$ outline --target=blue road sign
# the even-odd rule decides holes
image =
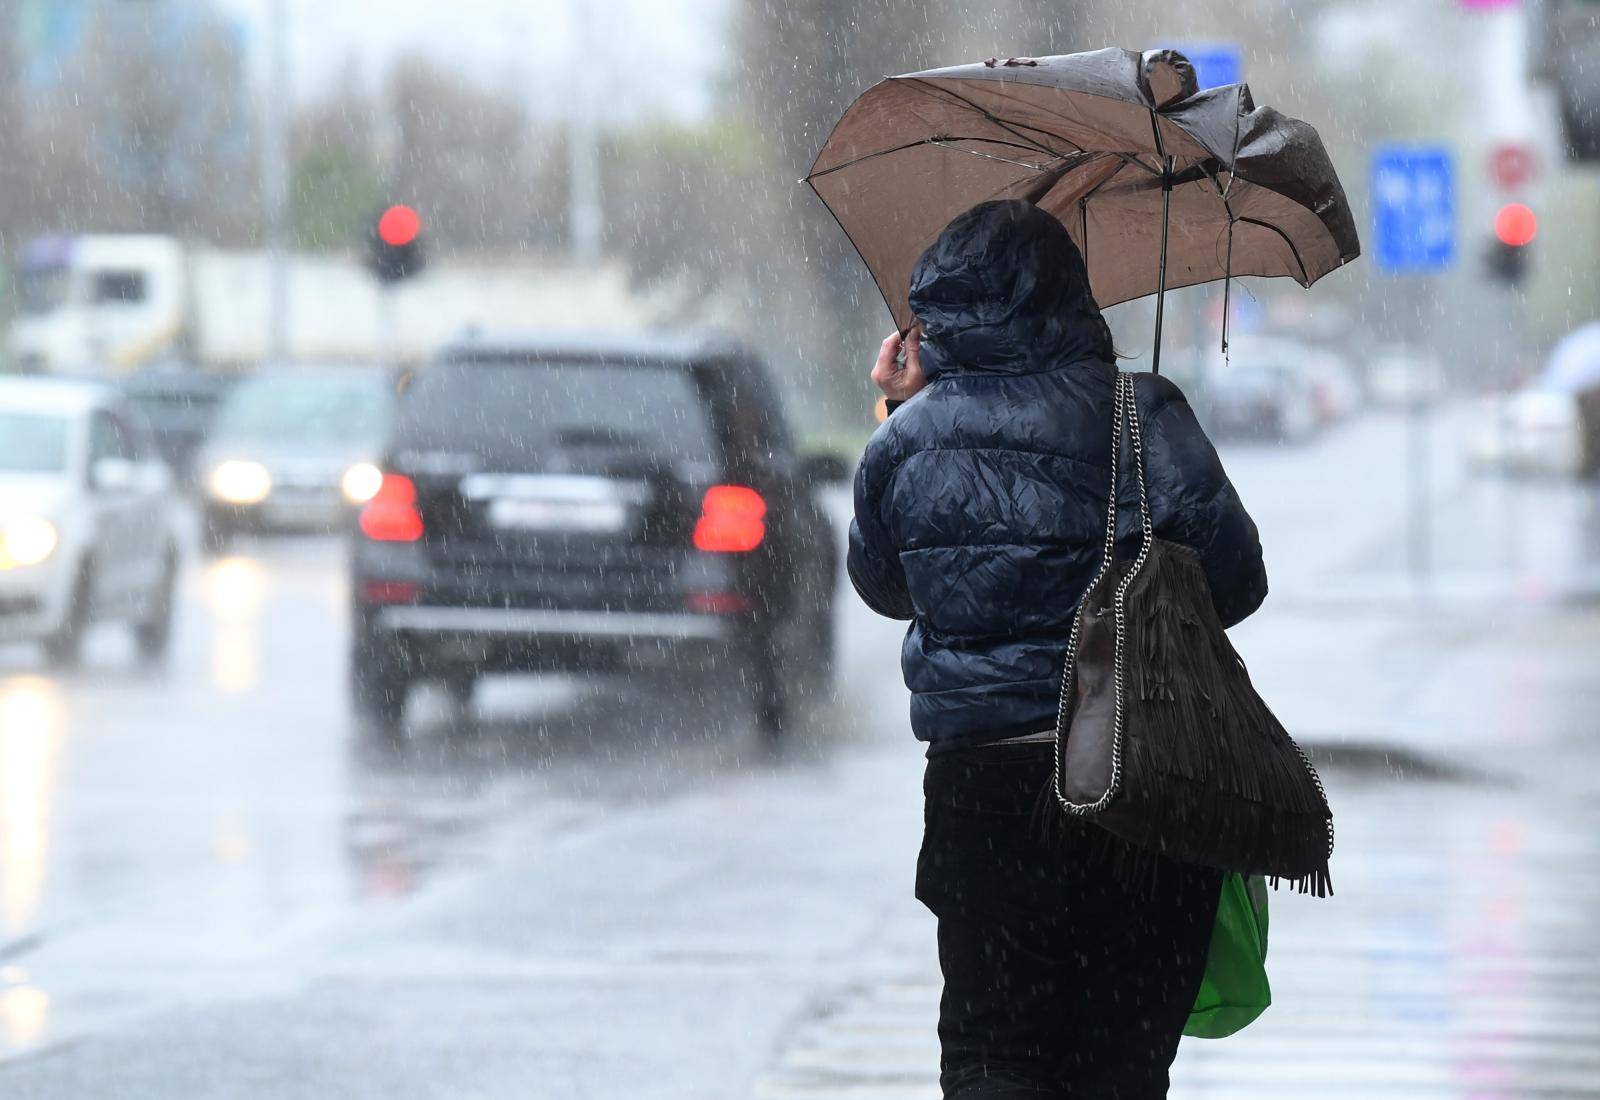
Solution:
[[[1210,42],[1182,45],[1175,47],[1189,59],[1195,69],[1199,90],[1238,83],[1242,80],[1242,57],[1239,44],[1232,42]]]
[[[1438,146],[1384,145],[1373,151],[1371,167],[1371,192],[1377,265],[1388,274],[1413,274],[1439,272],[1449,268],[1455,260],[1456,236],[1452,155],[1448,150]]]

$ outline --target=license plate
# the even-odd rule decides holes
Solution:
[[[269,496],[261,505],[262,512],[269,523],[284,525],[308,525],[312,524],[331,525],[337,523],[341,515],[340,498],[333,494],[315,493],[301,493],[278,491]]]
[[[489,502],[488,519],[493,526],[503,529],[574,533],[615,534],[627,528],[628,508],[623,501],[585,501],[514,498],[498,498]]]

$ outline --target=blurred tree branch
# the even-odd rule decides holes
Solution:
[[[94,9],[81,44],[52,86],[32,91],[21,138],[32,166],[21,200],[29,221],[38,227],[104,231],[131,230],[199,234],[220,242],[244,242],[255,231],[254,131],[242,47],[231,26],[202,3],[179,11],[143,5],[108,5]]]
[[[509,251],[554,243],[558,239],[565,196],[562,146],[553,134],[535,127],[522,106],[512,97],[476,86],[416,55],[399,60],[388,75],[383,103],[394,128],[394,146],[388,172],[391,197],[414,204],[423,213],[430,240],[441,247]]]

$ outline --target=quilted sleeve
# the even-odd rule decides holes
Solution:
[[[1235,625],[1258,609],[1266,597],[1268,585],[1257,528],[1223,469],[1217,453],[1197,421],[1188,402],[1174,386],[1162,379],[1167,395],[1146,422],[1146,467],[1153,523],[1158,537],[1190,546],[1199,552],[1218,615],[1225,626]]]
[[[877,613],[893,619],[910,620],[916,615],[897,549],[883,520],[882,507],[893,465],[886,439],[880,432],[869,444],[858,467],[854,484],[854,517],[850,525],[847,570],[853,586],[867,606]]]

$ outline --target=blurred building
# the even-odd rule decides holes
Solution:
[[[90,11],[97,0],[22,0],[15,6],[21,71],[27,86],[35,89],[60,81],[68,60],[81,48]]]

